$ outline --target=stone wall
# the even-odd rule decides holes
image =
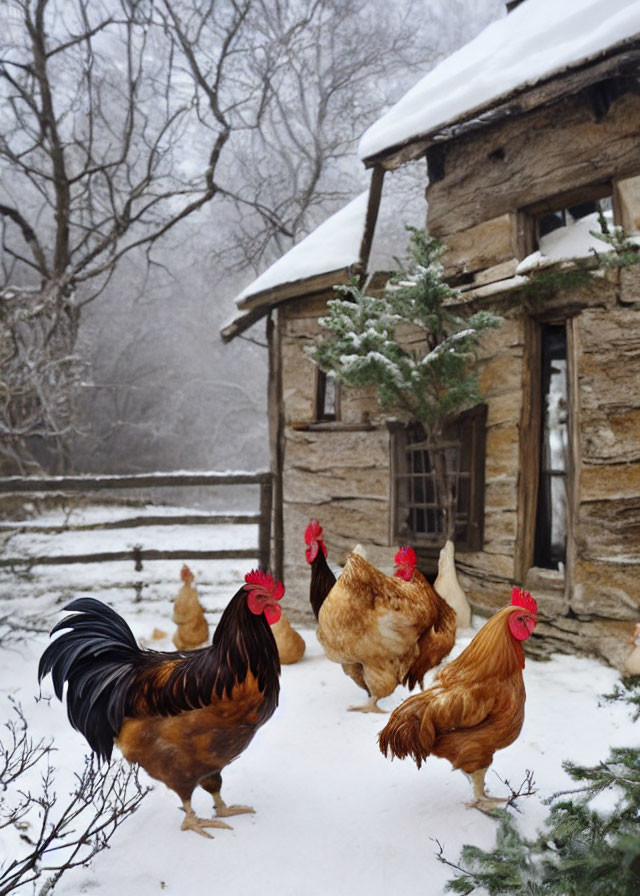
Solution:
[[[282,389],[284,420],[283,479],[284,565],[287,611],[294,618],[310,619],[309,598],[309,568],[304,556],[304,533],[310,519],[317,518],[323,527],[330,562],[341,567],[349,550],[358,543],[366,543],[372,561],[384,563],[389,543],[390,462],[389,433],[373,393],[356,390],[343,390],[341,400],[341,422],[327,429],[313,424],[316,367],[304,353],[304,347],[313,345],[322,331],[316,320],[326,309],[328,295],[288,303],[280,309],[278,317],[279,336],[282,348]],[[392,568],[391,554],[387,559]]]

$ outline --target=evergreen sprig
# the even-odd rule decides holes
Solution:
[[[444,248],[440,242],[418,229],[410,228],[411,263],[392,278],[380,296],[371,296],[355,282],[336,288],[337,297],[329,301],[329,313],[319,321],[327,332],[325,338],[308,352],[321,369],[333,372],[338,382],[357,387],[375,387],[381,407],[419,421],[425,425],[428,439],[441,433],[445,421],[481,401],[475,366],[479,337],[481,330],[501,325],[501,317],[485,311],[465,317],[453,312],[453,303],[459,300],[459,293],[446,283],[441,260]],[[420,348],[412,348],[398,333],[401,326],[409,329],[413,344],[418,334]]]
[[[590,767],[567,762],[562,766],[579,786],[574,790],[556,794],[550,800],[552,807],[543,830],[536,839],[526,839],[520,834],[510,814],[501,811],[496,847],[488,852],[471,845],[463,846],[459,864],[445,859],[441,846],[438,859],[456,870],[457,876],[446,885],[450,892],[469,894],[482,887],[491,895],[518,894],[564,896],[634,896],[640,891],[640,748],[612,748],[607,760]],[[590,804],[595,797],[606,792],[615,798],[614,808],[607,813],[593,809]]]
[[[607,245],[610,249],[604,255],[600,255],[594,248],[593,251],[601,268],[619,268],[638,263],[640,259],[640,244],[629,238],[623,227],[617,226],[610,228],[603,214],[599,214],[599,222],[602,232],[590,231],[591,235]]]

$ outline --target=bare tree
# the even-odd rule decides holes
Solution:
[[[0,860],[0,896],[23,890],[26,885],[39,885],[41,896],[52,891],[61,876],[71,868],[87,865],[96,854],[109,846],[109,841],[117,829],[137,808],[149,789],[140,786],[137,769],[120,763],[99,768],[95,758],[87,756],[82,773],[75,775],[75,783],[67,798],[56,799],[54,770],[50,761],[55,748],[52,741],[32,739],[22,708],[13,701],[13,716],[4,726],[4,735],[0,742],[0,790],[2,797],[0,812],[0,829],[14,830],[19,833],[20,845],[14,852],[14,857]],[[32,786],[31,781],[37,781],[37,788]]]
[[[8,0],[2,13],[7,27],[0,58],[0,95],[7,112],[0,141],[0,229],[2,242],[3,312],[1,320],[3,353],[3,443],[18,470],[30,461],[29,438],[44,434],[62,439],[73,420],[73,400],[52,410],[50,394],[69,390],[79,377],[64,375],[73,357],[82,309],[104,291],[120,259],[143,246],[151,265],[153,246],[176,225],[225,191],[219,182],[228,167],[223,157],[231,136],[257,126],[271,90],[269,75],[277,56],[256,74],[248,64],[254,53],[249,20],[259,3],[255,0],[183,3],[151,0]],[[20,291],[19,300],[31,306],[27,315],[6,312],[7,285]],[[206,24],[207,52],[195,53]],[[45,369],[32,367],[35,354],[46,358]],[[25,398],[25,381],[31,389]]]
[[[441,42],[430,26],[431,9],[416,0],[393,4],[377,0],[61,0],[4,0],[0,63],[0,101],[4,106],[0,143],[0,470],[25,472],[37,462],[65,467],[64,448],[76,420],[77,392],[85,374],[76,352],[79,323],[87,306],[112,288],[114,273],[125,256],[139,255],[147,266],[162,268],[166,252],[160,241],[189,220],[206,221],[225,264],[260,269],[361,188],[365,177],[354,152],[357,136],[432,60]],[[210,218],[203,213],[214,199]]]

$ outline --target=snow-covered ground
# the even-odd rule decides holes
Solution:
[[[215,893],[269,896],[343,896],[360,892],[372,896],[439,896],[452,872],[436,860],[439,840],[448,859],[456,860],[464,842],[491,848],[497,822],[464,804],[472,795],[468,780],[445,761],[432,757],[419,772],[411,762],[388,761],[378,751],[376,737],[386,717],[347,712],[345,708],[362,695],[339,666],[326,660],[312,630],[302,630],[307,647],[301,663],[283,667],[280,707],[241,757],[224,772],[223,796],[230,802],[250,803],[257,813],[229,818],[234,830],[213,830],[213,841],[179,829],[182,819],[177,796],[157,782],[136,813],[118,829],[109,849],[99,854],[89,867],[67,871],[55,889],[55,896],[102,896]],[[47,631],[60,616],[61,603],[75,595],[90,594],[105,599],[126,617],[137,637],[148,642],[155,627],[172,635],[172,601],[178,587],[179,562],[143,570],[144,588],[133,588],[131,569],[119,564],[32,570],[28,579],[6,569],[0,572],[0,619],[27,619],[36,630],[20,641],[14,632],[0,642],[0,718],[11,717],[10,697],[21,702],[34,737],[55,737],[60,782],[82,768],[87,743],[68,724],[65,710],[53,695],[50,679],[43,684],[41,701],[36,678],[37,661],[48,640]],[[525,726],[517,743],[497,754],[487,784],[496,795],[507,793],[497,775],[517,786],[530,768],[535,774],[537,794],[519,800],[518,824],[529,834],[541,825],[547,811],[542,801],[554,792],[573,785],[560,766],[564,758],[590,764],[606,756],[611,745],[637,744],[637,734],[626,706],[599,699],[614,688],[618,673],[594,660],[559,655],[548,662],[526,661],[525,678],[528,695]],[[192,562],[197,586],[212,627],[252,562]],[[28,848],[15,830],[0,831],[0,860]],[[390,710],[408,695],[402,686],[381,704]],[[208,815],[210,799],[198,792],[193,801],[197,812]],[[19,785],[37,791],[40,781],[36,770]],[[459,637],[454,656],[470,641],[471,631]],[[157,646],[170,649],[168,638]],[[221,541],[232,534],[219,530]]]

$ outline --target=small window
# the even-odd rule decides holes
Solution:
[[[396,430],[394,442],[395,538],[435,547],[441,546],[444,537],[442,513],[437,500],[434,472],[432,468],[423,428],[419,423]],[[448,464],[454,483],[456,526],[456,545],[461,550],[481,550],[483,536],[486,405],[481,405],[459,416],[447,429],[442,445],[447,453]]]
[[[568,227],[584,219],[590,218],[589,224],[592,230],[601,230],[600,215],[604,216],[607,226],[613,225],[613,205],[612,196],[610,195],[597,199],[588,199],[543,213],[537,216],[537,238],[539,243],[545,236],[560,228]]]
[[[520,239],[520,256],[524,258],[539,249],[543,255],[552,255],[560,242],[563,253],[570,253],[582,254],[581,249],[596,238],[590,237],[590,231],[602,231],[601,215],[604,219],[605,227],[609,229],[614,225],[614,214],[613,191],[611,183],[600,183],[558,196],[552,197],[521,210]]]
[[[542,409],[539,483],[536,522],[534,566],[557,570],[566,560],[568,484],[568,421],[567,338],[565,325],[546,324],[542,329],[541,387]]]
[[[336,421],[340,419],[340,404],[339,385],[336,381],[335,376],[332,372],[325,372],[316,368],[317,372],[316,381],[315,419],[317,422],[332,421]]]

